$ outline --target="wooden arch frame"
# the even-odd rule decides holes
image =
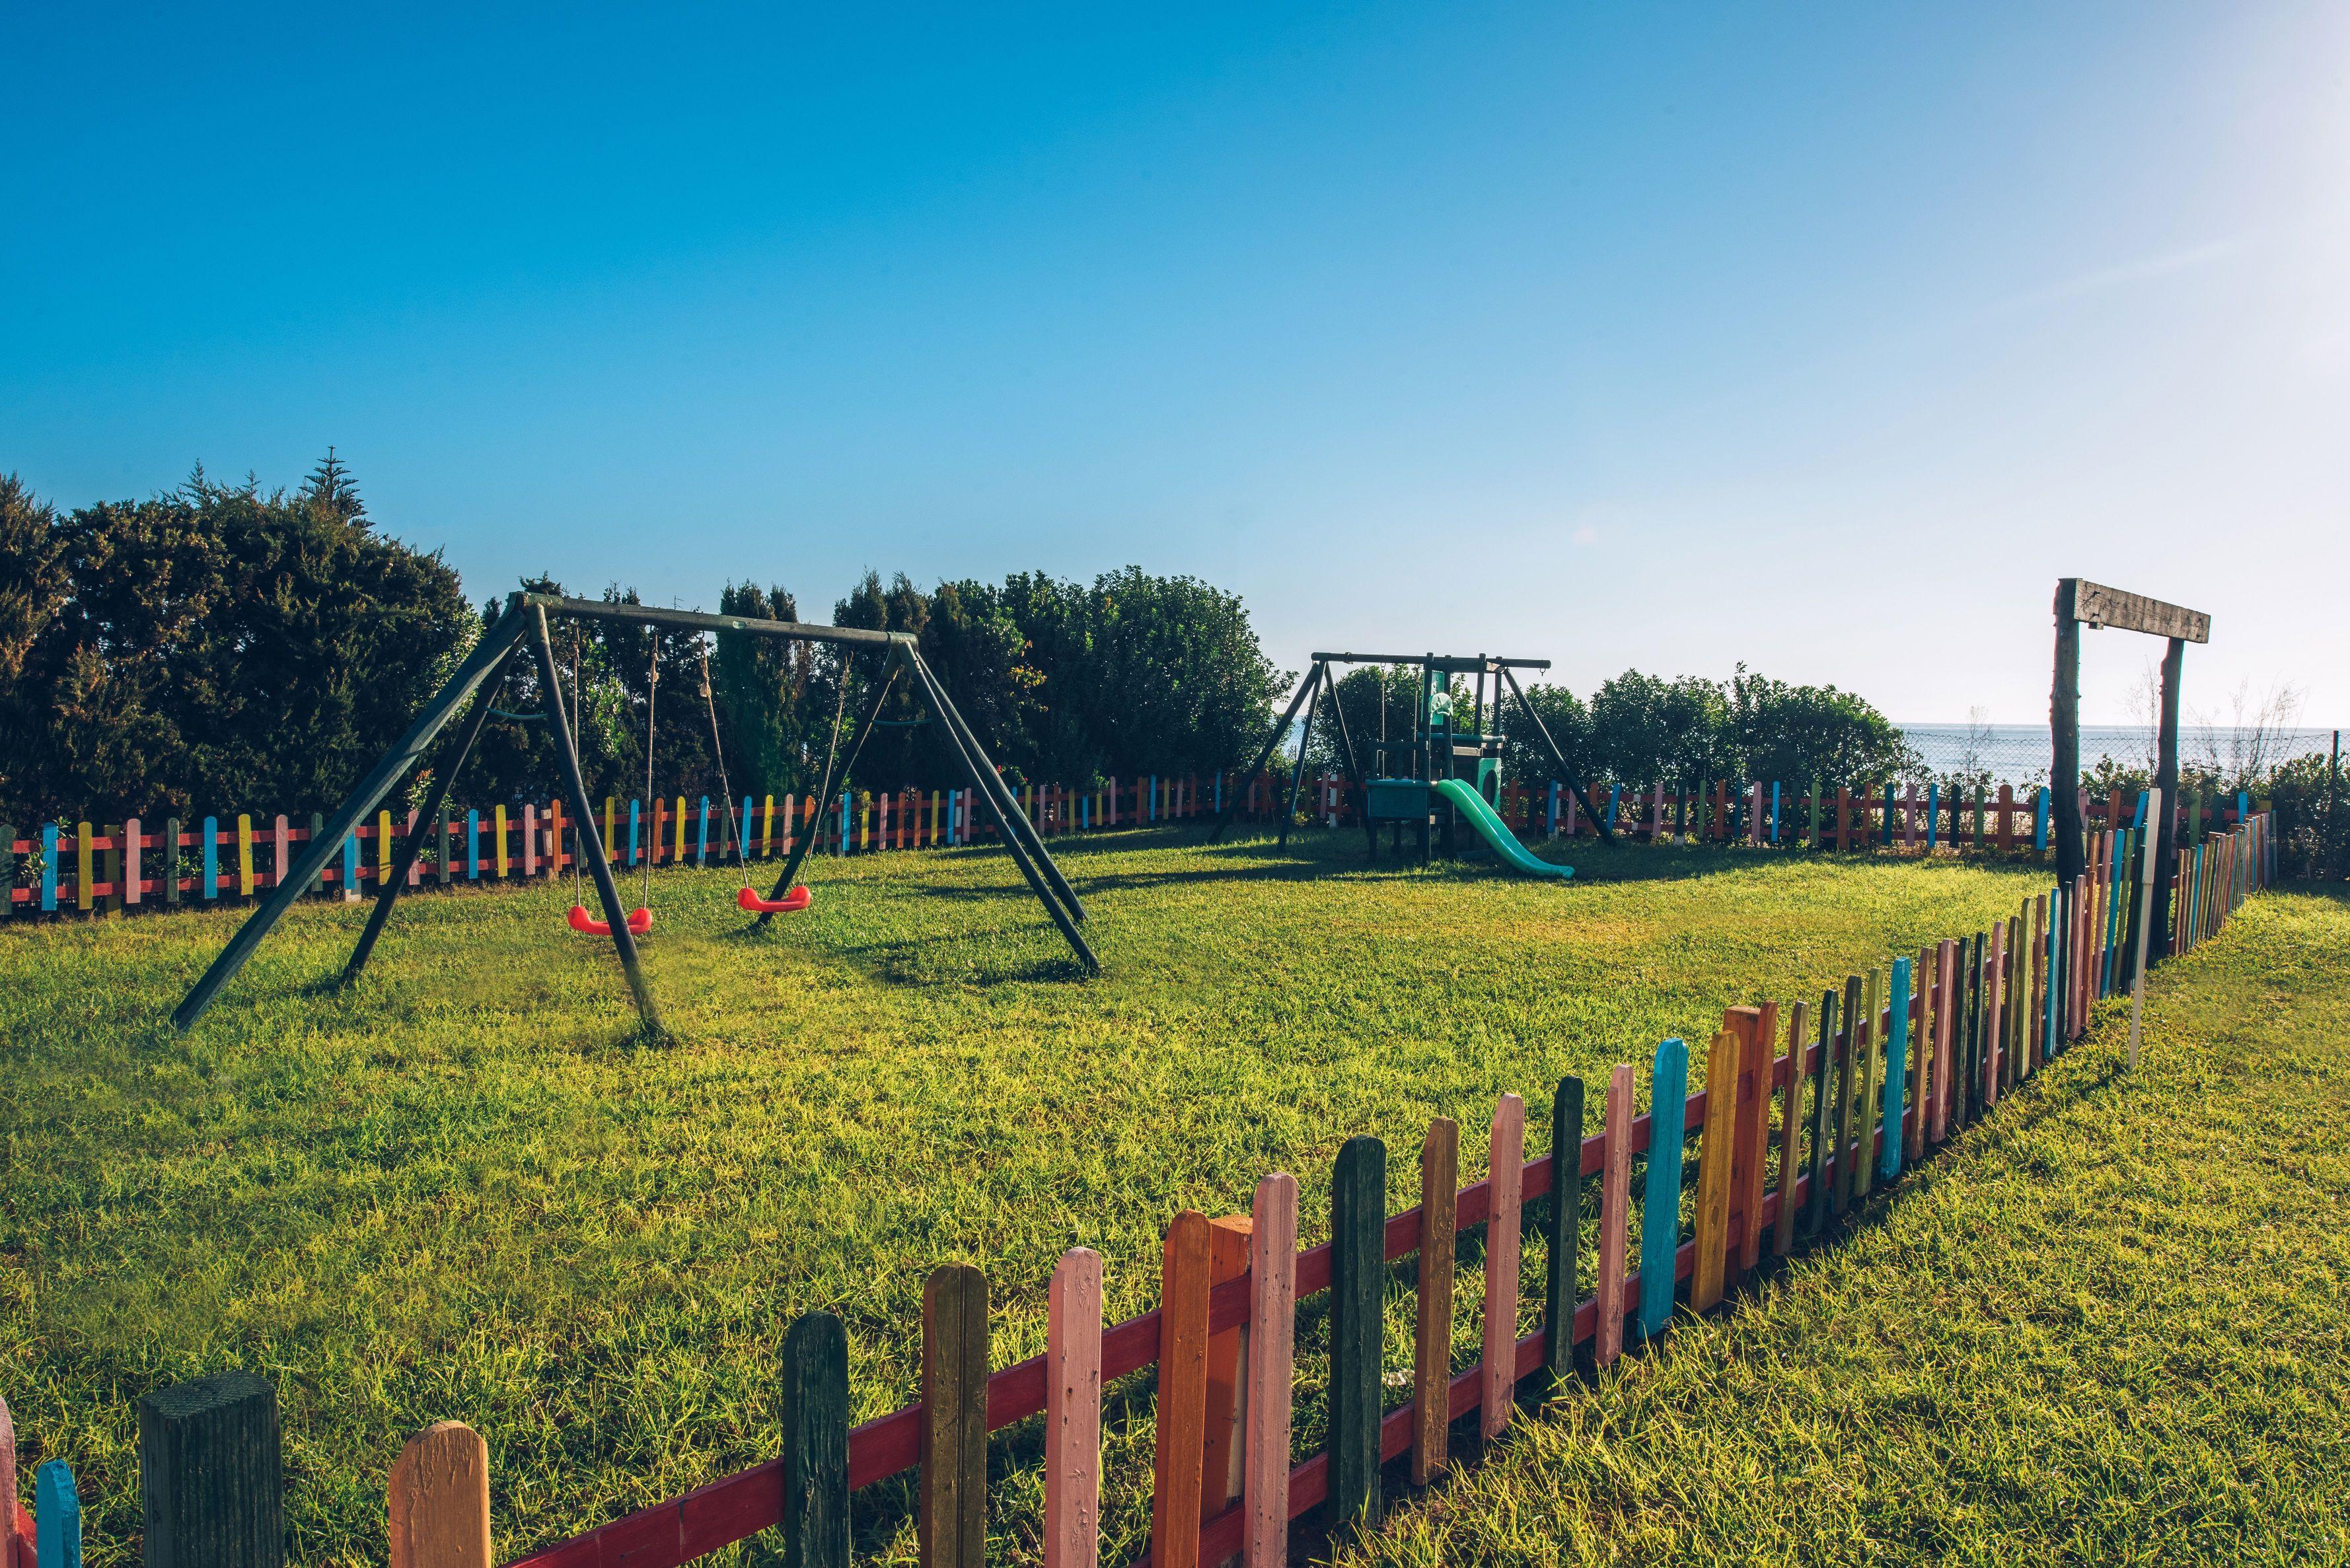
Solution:
[[[645,1026],[660,1027],[659,1011],[642,975],[635,944],[577,764],[569,722],[558,696],[556,664],[547,623],[550,616],[816,642],[879,652],[885,661],[837,771],[828,767],[816,798],[828,799],[837,779],[845,779],[876,723],[886,692],[903,672],[944,729],[1016,865],[1087,972],[1099,973],[1100,964],[1078,928],[1086,909],[973,733],[908,634],[780,621],[516,592],[461,667],[425,705],[410,728],[332,815],[171,1015],[182,1031],[195,1023],[353,830],[424,757],[434,739],[478,690],[494,683],[526,642],[537,663],[579,842],[634,1002]],[[347,985],[362,971],[421,849],[421,837],[408,835],[377,898],[340,981]],[[438,772],[422,819],[437,820],[453,780],[466,760],[488,715],[487,700],[475,703]],[[802,834],[769,898],[780,899],[796,875],[814,837]]]

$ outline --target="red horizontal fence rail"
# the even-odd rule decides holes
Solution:
[[[1902,1110],[1893,1126],[1869,1125],[1776,1187],[1763,1190],[1770,1102],[1817,1078],[1826,1047],[1793,1037],[1783,1054],[1774,1038],[1778,1008],[1733,1009],[1724,1021],[1744,1042],[1731,1077],[1750,1116],[1723,1127],[1724,1144],[1705,1148],[1708,1159],[1737,1158],[1741,1182],[1720,1220],[1677,1244],[1671,1257],[1675,1282],[1692,1277],[1701,1248],[1711,1246],[1731,1280],[1741,1281],[1763,1260],[1788,1251],[1793,1234],[1778,1222],[1783,1207],[1804,1210],[1819,1180],[1843,1184],[1856,1159],[1864,1169],[1881,1158],[1887,1139],[1925,1147],[1943,1140],[1953,1125],[1945,1103],[1969,1087],[1944,1068],[1929,1076],[1920,1027],[1932,1020],[1937,1063],[1951,1053],[1963,988],[1939,966],[1907,1002],[1918,1092],[1888,1084]],[[734,1474],[512,1562],[513,1568],[675,1568],[784,1521],[780,1459]],[[918,1403],[860,1425],[848,1433],[847,1485],[852,1491],[917,1466],[924,1407]],[[1046,1412],[1047,1355],[1038,1355],[991,1374],[986,1383],[985,1422],[990,1433]],[[1099,1376],[1104,1385],[1154,1365],[1161,1344],[1161,1312],[1154,1309],[1107,1328],[1101,1334]],[[1221,1334],[1250,1322],[1255,1276],[1252,1270],[1223,1280],[1209,1292],[1207,1332]],[[1233,1503],[1200,1525],[1195,1562],[1219,1563],[1242,1548],[1245,1501]],[[1288,1518],[1296,1519],[1327,1500],[1330,1456],[1325,1451],[1289,1470]],[[1388,1265],[1412,1255],[1423,1243],[1421,1207],[1386,1217],[1380,1255]],[[1332,1285],[1334,1248],[1327,1241],[1295,1254],[1295,1293],[1300,1302]],[[1411,1449],[1417,1399],[1380,1415],[1378,1445],[1382,1464]],[[1486,1380],[1482,1362],[1445,1385],[1447,1422],[1482,1407]],[[1493,1184],[1491,1177],[1457,1190],[1453,1231],[1482,1225],[1491,1217]],[[1514,1340],[1506,1387],[1513,1387],[1544,1365],[1546,1326]],[[1682,1101],[1683,1136],[1711,1137],[1708,1098],[1728,1085],[1708,1085]],[[1529,1203],[1553,1191],[1553,1158],[1544,1154],[1520,1165],[1522,1199]],[[1602,1318],[1599,1296],[1576,1302],[1565,1342],[1570,1348],[1595,1339]],[[2030,1033],[2001,1045],[2026,1074],[2054,1048],[2043,1035]],[[1580,1141],[1578,1176],[1587,1179],[1607,1168],[1609,1134],[1604,1130]],[[1655,1129],[1654,1111],[1629,1120],[1627,1157],[1648,1151]],[[1636,1314],[1643,1294],[1642,1272],[1630,1267],[1619,1283],[1622,1313]],[[1889,1038],[1895,1012],[1890,1001],[1874,1015],[1874,1039]],[[1783,1110],[1781,1136],[1800,1137],[1803,1128]],[[1987,982],[1995,986],[2013,978],[2002,971]],[[1796,1009],[1791,1036],[1805,1016]]]

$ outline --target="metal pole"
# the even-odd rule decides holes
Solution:
[[[525,619],[515,612],[521,596],[510,596],[507,608],[407,731],[308,844],[264,903],[240,929],[171,1016],[173,1025],[182,1031],[192,1026],[209,1007],[219,988],[236,974],[260,943],[327,864],[343,840],[422,756],[436,734],[522,636]]]
[[[1102,966],[1067,909],[1058,899],[1024,853],[1009,823],[1003,802],[994,792],[981,788],[979,792],[995,818],[1008,850],[1035,895],[1087,971],[1098,975]],[[924,688],[934,710],[943,718],[954,711],[942,686],[912,649],[908,649],[905,653],[916,679]],[[984,774],[993,774],[993,764],[972,737],[966,745],[965,732],[950,722],[948,729],[977,785]],[[1049,853],[1039,849],[1039,858],[1049,865]]]
[[[1296,812],[1305,765],[1320,700],[1321,678],[1327,674],[1327,663],[1317,662],[1305,683],[1309,695],[1298,753],[1287,797],[1287,805],[1278,832],[1278,846],[1284,847]]]
[[[870,732],[895,675],[895,665],[886,665],[882,680],[876,684],[858,718],[847,758],[840,763],[837,778],[845,781],[866,736]],[[766,901],[772,902],[783,899],[815,843],[824,819],[821,810],[806,831],[795,835],[793,848]],[[830,756],[814,798],[828,809],[836,782]],[[772,919],[772,912],[762,912],[754,927],[763,927]],[[839,678],[846,682],[851,665],[845,658]]]
[[[491,711],[491,698],[512,659],[511,648],[484,681],[485,687],[433,786],[420,821],[424,825],[438,824],[454,780],[470,753]],[[346,988],[359,978],[388,919],[390,909],[421,851],[421,841],[417,834],[405,835],[393,868],[378,892],[376,902],[338,984]]]
[[[1307,697],[1308,686],[1302,682],[1281,718],[1277,720],[1264,744],[1248,769],[1238,777],[1237,787],[1232,791],[1207,839],[1211,844],[1219,841],[1240,807],[1249,784],[1263,769]]]
[[[1372,858],[1376,858],[1376,827],[1369,815],[1366,777],[1357,761],[1349,729],[1336,689],[1336,683],[1326,663],[1322,666],[1323,679],[1327,690],[1349,777],[1357,794],[1357,809],[1366,833],[1368,853]]]
[[[1087,917],[1082,902],[1052,857],[1034,825],[996,771],[983,744],[948,696],[943,683],[920,657],[919,649],[909,644],[905,654],[932,695],[933,708],[973,759],[984,767],[980,785],[993,794],[1003,815],[1043,873],[1045,882],[1073,919],[1083,922]]]
[[[1606,819],[1595,809],[1591,798],[1572,774],[1557,744],[1521,689],[1513,674],[1505,667],[1501,673],[1551,755],[1560,778],[1574,794],[1604,843],[1614,846],[1615,835]],[[1498,725],[1498,692],[1496,705]]]
[[[2133,1070],[2137,1066],[2147,942],[2155,890],[2155,872],[2159,852],[2158,835],[2145,834],[2142,861],[2140,903],[2128,1044],[2128,1064]],[[2159,811],[2165,803],[2159,790],[2149,792],[2149,814]]]
[[[658,1010],[642,974],[632,933],[596,827],[593,812],[578,766],[573,736],[561,702],[555,657],[543,607],[533,606],[536,636],[532,645],[546,691],[548,722],[555,733],[558,760],[577,820],[578,837],[608,920],[610,934],[641,1021],[648,1030],[658,1032],[661,1027]]]

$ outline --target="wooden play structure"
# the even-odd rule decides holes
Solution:
[[[1501,803],[1503,736],[1500,732],[1504,692],[1515,700],[1551,761],[1556,780],[1570,792],[1604,842],[1615,842],[1608,820],[1596,810],[1536,711],[1528,702],[1513,671],[1550,669],[1550,660],[1487,656],[1372,655],[1352,652],[1315,652],[1311,669],[1243,778],[1260,773],[1304,709],[1305,722],[1277,839],[1285,846],[1305,773],[1306,755],[1326,696],[1349,781],[1365,806],[1361,815],[1370,857],[1377,860],[1379,825],[1389,825],[1391,854],[1402,852],[1404,829],[1410,827],[1419,865],[1428,865],[1433,853],[1455,854],[1457,827],[1464,822],[1505,865],[1524,875],[1568,879],[1574,868],[1544,860],[1526,850],[1496,810]],[[1411,721],[1401,738],[1365,738],[1373,768],[1367,775],[1337,696],[1333,664],[1367,664],[1416,668],[1420,671]],[[1454,675],[1473,676],[1465,726],[1451,685]],[[1220,839],[1237,809],[1237,800],[1220,812],[1208,841]]]
[[[1002,842],[1084,968],[1097,973],[1100,964],[1078,928],[1086,910],[982,745],[908,634],[785,622],[516,591],[457,671],[425,705],[409,730],[317,832],[266,899],[244,923],[172,1015],[179,1029],[191,1027],[347,839],[423,758],[435,738],[476,692],[494,685],[526,642],[536,662],[579,848],[604,914],[598,921],[576,904],[568,921],[574,930],[611,940],[641,1021],[658,1029],[658,1010],[642,974],[635,941],[651,929],[649,909],[625,910],[586,790],[548,624],[549,617],[602,620],[701,633],[727,633],[820,643],[879,654],[882,667],[868,693],[843,757],[835,746],[816,798],[829,798],[837,779],[845,779],[875,726],[887,694],[901,675],[920,696],[970,774],[972,794],[992,815]],[[422,836],[411,834],[401,844],[391,873],[380,880],[373,908],[342,979],[346,985],[361,972],[422,846]],[[801,835],[769,895],[762,899],[745,884],[737,904],[763,925],[775,915],[806,909],[806,891],[793,885],[815,834]],[[491,712],[487,699],[476,701],[433,778],[422,820],[439,823],[447,795]]]

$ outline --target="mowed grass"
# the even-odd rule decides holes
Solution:
[[[2350,1562],[2350,898],[2289,892],[2257,898],[2214,940],[2150,981],[2140,1067],[2126,1070],[2126,1009],[2107,1003],[2097,1032],[1894,1191],[1867,1204],[1842,1241],[1794,1262],[1727,1314],[1679,1324],[1659,1354],[1627,1358],[1592,1387],[1574,1387],[1339,1560],[1360,1563],[2316,1563]]]
[[[1662,1035],[1707,1036],[1726,1004],[1802,993],[1935,937],[1978,929],[2044,882],[2036,869],[1583,845],[1574,885],[1533,884],[1472,863],[1427,871],[1368,870],[1351,834],[1200,847],[1193,835],[1136,833],[1060,846],[1108,972],[1083,979],[1004,857],[986,850],[815,863],[816,909],[748,934],[727,872],[662,875],[646,964],[673,1033],[658,1044],[635,1038],[609,949],[564,929],[567,886],[408,899],[363,983],[332,988],[361,914],[340,904],[301,908],[187,1037],[164,1018],[243,916],[224,910],[0,931],[0,1389],[16,1411],[26,1464],[62,1455],[79,1473],[94,1564],[135,1562],[139,1523],[134,1401],[155,1386],[238,1366],[280,1382],[295,1560],[323,1564],[382,1561],[384,1475],[405,1438],[434,1418],[463,1418],[489,1439],[499,1556],[542,1545],[773,1455],[775,1348],[793,1314],[822,1307],[847,1320],[858,1418],[910,1403],[918,1386],[920,1282],[940,1261],[970,1260],[990,1275],[997,1366],[1043,1348],[1045,1278],[1066,1247],[1101,1250],[1114,1319],[1154,1303],[1161,1227],[1180,1208],[1240,1213],[1263,1170],[1297,1174],[1309,1240],[1326,1231],[1328,1168],[1345,1137],[1368,1131],[1389,1141],[1391,1205],[1415,1200],[1418,1142],[1433,1115],[1462,1120],[1464,1180],[1482,1172],[1483,1124],[1504,1089],[1527,1097],[1531,1147],[1546,1147],[1550,1085],[1648,1054]],[[1113,1392],[1105,1516],[1117,1558],[1148,1538],[1148,1376]],[[1040,1442],[1034,1424],[996,1436],[991,1556],[1033,1561]],[[858,1494],[859,1551],[910,1562],[910,1492],[901,1484]],[[1321,1437],[1317,1319],[1301,1326],[1299,1453]],[[1875,1322],[1842,1307],[1789,1334],[1867,1342]],[[1409,1365],[1409,1303],[1390,1291],[1389,1380]],[[1464,1266],[1455,1361],[1475,1356],[1475,1269]],[[1767,1357],[1743,1385],[1777,1398]]]

